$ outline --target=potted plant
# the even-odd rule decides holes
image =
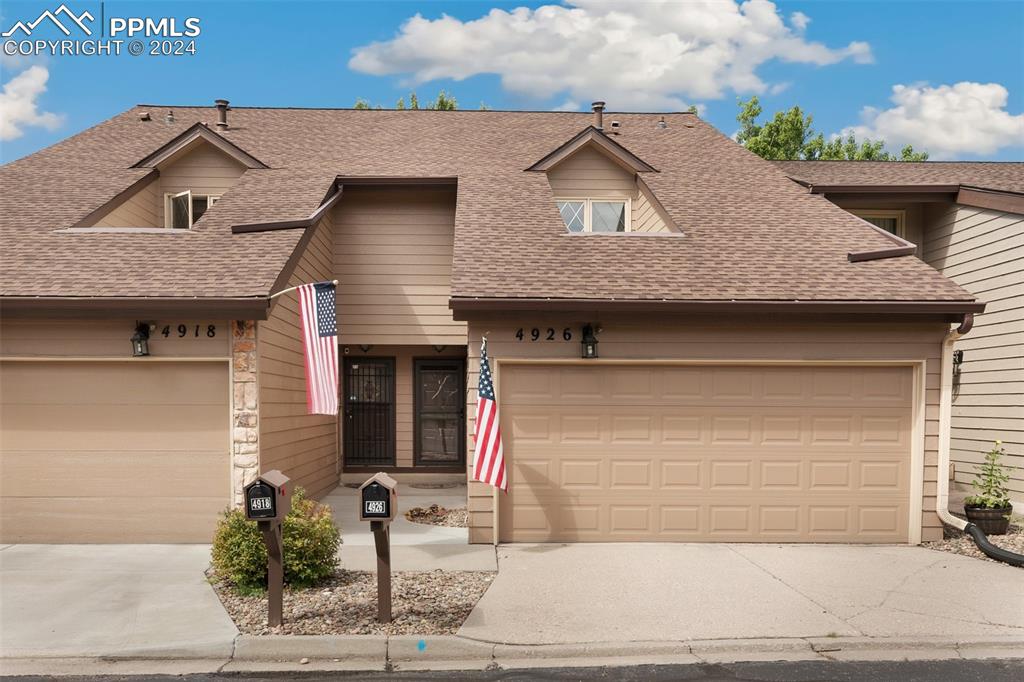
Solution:
[[[987,535],[1001,535],[1007,533],[1012,507],[1007,486],[1009,475],[1000,461],[1004,454],[1001,440],[996,440],[995,445],[986,455],[971,485],[975,493],[965,499],[965,511],[968,521],[974,524]]]

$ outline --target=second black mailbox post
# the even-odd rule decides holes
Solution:
[[[390,542],[389,525],[397,512],[397,481],[384,473],[378,473],[360,486],[360,519],[370,523],[374,537],[377,559],[378,621],[382,623],[390,622],[392,618]]]
[[[278,470],[273,470],[265,473],[245,488],[245,506],[247,518],[257,521],[268,553],[268,625],[272,627],[281,625],[283,621],[283,546],[282,523],[292,507],[288,491],[290,479]]]

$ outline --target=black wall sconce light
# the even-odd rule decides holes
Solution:
[[[150,356],[148,342],[150,334],[150,327],[148,323],[137,323],[135,330],[130,339],[132,348],[132,357],[143,357]]]
[[[447,347],[445,346],[447,345],[434,345],[433,348],[435,352],[439,354],[445,351]]]
[[[373,347],[372,345],[366,344],[362,344],[359,346],[363,353],[368,353]]]
[[[963,362],[964,356],[964,350],[955,350],[953,353],[953,363],[954,369],[959,369]]]
[[[584,359],[593,359],[598,357],[598,343],[593,326],[588,324],[582,328],[581,345],[581,357]]]

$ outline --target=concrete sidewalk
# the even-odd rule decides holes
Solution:
[[[203,574],[209,563],[210,550],[208,545],[11,545],[0,550],[0,654],[3,658],[134,656],[162,658],[180,656],[196,658],[230,656],[238,632]]]
[[[463,637],[496,643],[542,645],[588,642],[671,641],[766,638],[832,638],[1011,637],[1024,644],[1024,570],[962,556],[907,546],[648,544],[501,545],[498,551],[500,572],[458,633]]]
[[[467,507],[466,485],[462,484],[451,488],[418,488],[411,485],[400,485],[398,501],[399,513],[390,526],[393,571],[425,571],[438,570],[463,571],[496,571],[497,567],[495,548],[490,545],[468,545],[468,529],[436,526],[408,522],[404,517],[404,512],[413,507],[424,507],[435,503],[448,508]],[[358,490],[341,485],[322,500],[332,507],[335,520],[341,530],[343,543],[339,553],[342,567],[351,570],[376,570],[376,556],[369,524],[358,519]]]

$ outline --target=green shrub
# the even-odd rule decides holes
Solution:
[[[340,533],[333,520],[330,508],[307,497],[303,488],[295,488],[292,498],[292,507],[283,524],[284,566],[284,582],[294,587],[307,587],[331,576],[338,563],[337,553],[340,543]],[[267,553],[257,523],[246,519],[244,509],[226,509],[214,535],[212,551],[212,570],[218,577],[232,582],[243,594],[266,589],[267,579]]]

